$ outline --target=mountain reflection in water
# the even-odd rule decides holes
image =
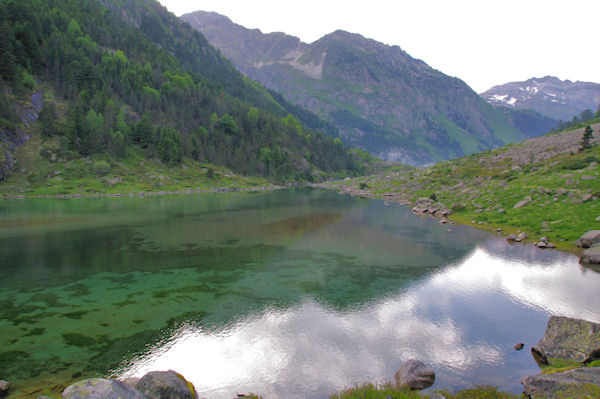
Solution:
[[[117,374],[122,377],[140,376],[149,371],[175,369],[195,384],[200,395],[212,398],[229,398],[237,392],[254,392],[268,398],[320,398],[339,390],[365,381],[380,382],[393,380],[393,374],[402,362],[410,358],[421,359],[436,370],[436,383],[433,388],[461,388],[476,384],[493,384],[514,392],[520,392],[519,378],[539,371],[528,350],[543,335],[548,315],[561,315],[600,322],[600,274],[580,267],[575,257],[551,250],[536,260],[528,260],[522,251],[530,251],[530,246],[521,246],[511,249],[497,240],[491,240],[459,261],[398,292],[352,308],[336,310],[309,297],[287,308],[268,308],[214,330],[187,325],[178,330],[168,342],[133,361]],[[518,341],[526,342],[526,350],[516,352],[511,347]],[[505,255],[515,252],[519,257]]]

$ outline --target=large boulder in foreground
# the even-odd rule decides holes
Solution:
[[[192,383],[188,381],[180,374],[172,370],[167,371],[154,371],[146,374],[135,384],[134,388],[138,390],[148,399],[161,399],[165,398],[172,399],[198,399],[198,395]]]
[[[395,374],[395,379],[396,385],[412,389],[424,389],[429,387],[435,383],[435,374],[433,370],[425,365],[422,361],[410,359],[401,366]]]
[[[552,316],[548,322],[545,334],[536,347],[532,348],[535,357],[534,351],[538,351],[542,354],[550,361],[553,359],[560,359],[578,362],[588,362],[595,359],[600,358],[600,324],[594,323],[587,321],[557,316]]]
[[[582,248],[587,248],[591,247],[596,244],[600,243],[600,230],[592,230],[583,234],[579,239],[575,241],[575,245]]]
[[[97,378],[93,378],[77,382],[67,387],[62,394],[63,399],[144,399],[144,396],[138,391],[129,386],[123,382],[119,381]]]
[[[526,377],[521,379],[521,383],[524,388],[524,393],[535,398],[590,398],[600,394],[600,368],[596,367],[584,367],[559,373],[547,374],[540,374]],[[596,386],[589,385],[594,383]]]

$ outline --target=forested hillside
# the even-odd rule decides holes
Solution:
[[[244,77],[198,32],[193,30],[153,0],[1,0],[0,5],[1,20],[0,27],[0,128],[3,133],[0,145],[2,176],[10,174],[12,152],[30,135],[39,132],[46,140],[58,144],[59,158],[70,159],[104,154],[112,159],[127,158],[131,152],[142,152],[146,158],[158,160],[167,165],[176,165],[184,159],[196,160],[225,166],[241,174],[260,175],[279,180],[312,179],[323,174],[342,171],[359,172],[367,155],[348,151],[340,141],[308,129],[297,118],[287,113],[294,108],[281,99],[277,100],[259,84]],[[22,110],[35,98],[42,101],[38,121],[29,130]],[[319,127],[318,118],[298,112],[299,117]]]

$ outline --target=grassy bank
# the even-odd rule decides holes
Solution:
[[[536,242],[544,236],[559,249],[576,252],[573,242],[586,231],[600,228],[600,221],[596,220],[600,213],[600,148],[597,137],[593,138],[591,148],[584,151],[579,150],[583,129],[546,136],[438,164],[425,168],[389,167],[374,175],[328,183],[320,186],[338,189],[346,193],[414,205],[420,198],[427,198],[442,208],[452,209],[451,220],[493,231],[501,229],[501,234],[527,232],[529,242]],[[600,136],[600,124],[594,124],[594,136]]]
[[[17,161],[14,173],[5,181],[0,183],[0,196],[7,197],[21,196],[30,197],[57,196],[129,194],[171,192],[185,192],[191,190],[207,191],[226,188],[233,189],[259,189],[276,187],[264,178],[243,176],[236,174],[225,168],[188,159],[176,165],[167,165],[156,159],[148,159],[140,148],[133,146],[128,148],[127,156],[118,160],[106,154],[96,154],[90,157],[83,158],[76,156],[70,157],[68,153],[61,149],[58,138],[42,140],[38,134],[34,134],[29,141],[19,148],[15,155]]]

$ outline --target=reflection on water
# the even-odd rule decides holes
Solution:
[[[269,398],[323,398],[332,392],[363,381],[389,381],[403,360],[416,356],[436,369],[436,388],[459,388],[487,382],[518,393],[520,377],[539,371],[527,350],[515,352],[512,345],[521,341],[533,346],[543,334],[549,314],[560,314],[600,322],[599,274],[579,268],[575,257],[526,245],[510,245],[503,239],[467,226],[444,226],[429,218],[417,217],[406,208],[319,190],[284,190],[268,193],[211,194],[173,197],[13,201],[0,201],[0,362],[0,370],[17,388],[51,386],[115,371],[118,375],[139,375],[150,369],[176,369],[192,380],[207,398],[231,398],[235,393],[253,391]]]
[[[521,340],[530,348],[542,336],[548,316],[554,314],[600,321],[599,273],[579,271],[574,257],[555,253],[554,262],[529,263],[493,254],[479,247],[461,261],[404,290],[356,308],[337,311],[326,305],[310,299],[284,309],[268,308],[216,330],[187,326],[181,328],[168,343],[135,360],[117,374],[124,377],[141,375],[152,370],[177,369],[193,382],[202,396],[214,398],[229,398],[236,392],[256,392],[270,398],[317,398],[363,381],[389,381],[403,360],[420,358],[436,370],[436,387],[457,388],[484,383],[496,384],[517,393],[521,388],[517,380],[526,375],[537,372],[537,368],[527,350],[516,353],[511,347]]]

